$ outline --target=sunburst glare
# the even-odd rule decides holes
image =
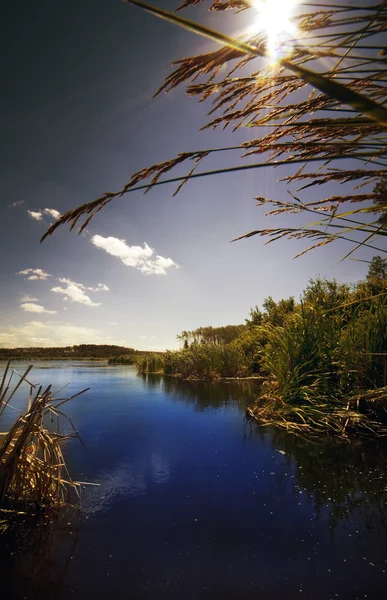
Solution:
[[[252,5],[257,11],[256,17],[254,22],[249,28],[249,33],[263,33],[267,38],[267,53],[271,60],[274,62],[290,54],[292,49],[291,39],[294,39],[296,32],[296,27],[291,21],[292,13],[299,0],[253,0]]]

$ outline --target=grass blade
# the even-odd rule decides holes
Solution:
[[[295,64],[286,59],[281,59],[280,64],[314,87],[318,89],[330,97],[335,99],[344,104],[350,106],[358,112],[368,116],[371,119],[387,127],[387,109],[383,106],[343,85],[306,68]],[[176,15],[170,12],[148,4],[138,0],[125,0],[126,3],[134,5],[160,18],[177,25],[187,30],[210,39],[216,42],[233,49],[239,51],[243,54],[248,54],[263,58],[266,56],[259,48],[233,38],[190,20]]]

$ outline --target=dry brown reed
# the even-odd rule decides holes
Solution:
[[[316,403],[305,405],[292,405],[287,403],[279,397],[274,388],[259,398],[246,412],[247,417],[257,422],[260,426],[281,428],[293,434],[304,438],[333,436],[337,439],[348,442],[356,438],[385,438],[387,434],[387,386],[352,396],[341,403],[336,401],[335,403],[321,401]]]
[[[5,512],[25,512],[29,513],[46,508],[57,508],[69,501],[73,489],[79,498],[80,482],[72,481],[65,462],[62,449],[64,442],[70,438],[78,435],[72,422],[59,408],[67,402],[85,392],[86,389],[70,397],[56,397],[49,386],[45,389],[36,386],[26,379],[32,367],[31,365],[22,375],[11,368],[8,361],[0,386],[0,415],[7,409],[18,410],[9,403],[23,382],[29,383],[30,394],[26,411],[21,412],[8,432],[0,433],[0,511]],[[72,429],[72,433],[61,433],[60,422],[65,418]],[[12,379],[15,375],[19,377],[17,385],[11,390]]]

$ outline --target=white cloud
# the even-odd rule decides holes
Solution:
[[[11,333],[7,333],[3,332],[5,333],[0,333],[0,347],[12,347],[16,342],[17,338],[15,334]]]
[[[41,221],[44,215],[47,215],[57,220],[61,217],[61,213],[57,210],[52,208],[44,208],[46,209],[35,211],[27,210],[28,214],[30,215],[30,217],[38,221]],[[18,203],[13,203],[15,204],[10,206],[18,205],[16,204]]]
[[[38,301],[38,298],[31,296],[30,297],[27,293],[26,295],[23,295],[21,299],[21,302],[34,302]]]
[[[57,210],[52,208],[45,208],[43,211],[43,213],[48,215],[57,220],[61,217],[61,213]]]
[[[94,292],[105,291],[109,291],[109,287],[105,284],[99,283],[98,284],[96,288],[91,287],[87,287],[87,290]]]
[[[27,312],[42,313],[51,314],[55,314],[58,312],[54,310],[48,310],[46,309],[42,306],[34,303],[28,302],[29,303],[24,303],[20,305],[20,308]]]
[[[52,276],[41,269],[33,269],[29,268],[31,269],[26,269],[18,272],[17,274],[22,275],[28,275],[27,280],[45,280],[50,277]]]
[[[0,328],[0,347],[62,346],[70,346],[85,343],[90,343],[101,344],[105,343],[106,337],[98,330],[91,328],[53,321],[45,323],[38,321],[31,321],[21,325],[9,325],[5,330]],[[127,347],[131,347],[130,340],[119,339],[121,340],[110,340],[110,343]]]
[[[19,200],[21,201],[16,201],[10,204],[9,207],[12,208],[19,206],[23,204],[24,204],[24,200]]]
[[[162,275],[167,275],[167,269],[173,266],[179,267],[172,259],[163,257],[155,254],[155,250],[151,248],[148,244],[144,242],[144,247],[138,246],[131,246],[127,244],[125,240],[121,240],[111,236],[106,238],[100,235],[95,235],[90,239],[94,245],[104,250],[109,254],[118,258],[127,266],[136,268],[141,272],[145,274]]]
[[[102,303],[97,303],[93,302],[90,298],[84,291],[91,288],[86,288],[83,284],[77,283],[69,279],[65,278],[58,278],[58,281],[65,285],[61,286],[57,286],[50,289],[52,292],[61,294],[64,296],[64,300],[69,300],[73,302],[95,307],[99,306]]]
[[[28,213],[32,219],[39,221],[41,221],[43,216],[41,211],[35,211],[27,210]]]

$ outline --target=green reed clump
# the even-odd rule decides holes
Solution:
[[[261,348],[261,368],[267,379],[263,396],[251,408],[249,414],[263,424],[279,425],[296,432],[329,432],[341,436],[347,436],[350,432],[385,435],[387,393],[385,387],[387,383],[387,307],[385,291],[380,295],[366,296],[377,281],[363,282],[354,288],[322,280],[315,280],[306,290],[299,305],[287,318],[282,326],[265,323],[259,327],[261,336],[266,336],[266,342]],[[379,280],[379,289],[386,289],[387,280]]]
[[[164,358],[163,354],[157,353],[150,353],[148,354],[141,355],[135,358],[135,364],[137,368],[139,373],[163,373],[164,369]]]
[[[132,355],[121,355],[123,356],[111,357],[108,360],[108,364],[111,365],[117,365],[121,364],[126,365],[131,365],[136,364],[137,357]]]
[[[209,380],[216,379],[223,377],[246,377],[249,373],[246,358],[241,351],[230,344],[225,345],[210,343],[208,344],[193,344],[189,347],[182,350],[174,351],[167,351],[161,355],[150,354],[138,360],[137,365],[139,371],[142,372],[154,373],[161,372],[167,375],[178,375],[185,379],[205,379]]]

